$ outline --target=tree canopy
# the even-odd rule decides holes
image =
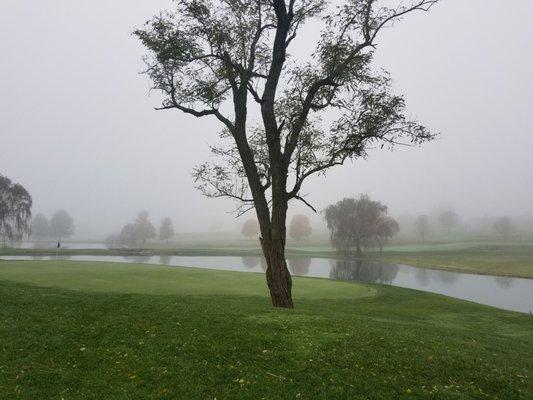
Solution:
[[[243,225],[241,231],[242,235],[249,238],[256,238],[259,234],[259,224],[256,219],[252,218],[251,218],[247,220],[246,220]]]
[[[398,224],[394,219],[387,215],[387,207],[380,202],[371,200],[368,195],[363,194],[358,198],[347,198],[343,199],[338,202],[327,207],[324,212],[324,216],[327,226],[330,231],[330,241],[340,254],[348,254],[355,247],[357,254],[361,255],[363,248],[370,248],[377,245],[381,248],[389,238],[395,235],[399,230]]]
[[[46,216],[41,213],[37,213],[34,217],[31,224],[31,236],[36,239],[42,239],[48,237],[50,234],[50,229],[49,222]]]
[[[52,217],[50,221],[50,235],[58,239],[68,238],[73,235],[74,231],[74,226],[73,219],[67,211],[60,209],[55,212]]]
[[[172,221],[169,217],[165,217],[161,222],[159,233],[159,239],[162,240],[168,240],[174,237],[174,229]]]
[[[508,216],[505,216],[497,218],[493,225],[493,229],[500,235],[505,238],[514,230],[514,226],[511,220]]]
[[[292,238],[298,242],[304,238],[309,236],[312,231],[309,218],[305,215],[301,214],[298,214],[293,217],[289,226],[289,234]]]
[[[21,240],[24,235],[29,235],[31,230],[30,225],[31,217],[32,197],[24,187],[18,183],[14,183],[8,178],[0,174],[0,233],[5,247],[6,240]]]

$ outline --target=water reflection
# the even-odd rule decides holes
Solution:
[[[437,275],[441,282],[445,284],[450,286],[455,284],[459,278],[459,274],[455,273],[456,272],[441,271],[437,271]]]
[[[307,257],[304,257],[300,258],[291,258],[288,260],[288,264],[290,272],[295,275],[304,276],[309,274],[309,268],[311,264],[311,258]]]
[[[260,258],[255,256],[244,256],[242,257],[241,258],[242,264],[247,268],[252,269],[258,266],[260,261]]]
[[[161,255],[159,259],[159,263],[163,265],[171,265],[171,256],[167,255]]]
[[[330,278],[338,280],[351,280],[375,283],[391,284],[398,272],[399,268],[397,264],[386,264],[378,261],[368,260],[331,260]]]
[[[123,256],[123,258],[129,262],[142,264],[149,263],[152,256],[150,255],[136,255],[132,256]]]
[[[430,281],[429,275],[430,275],[428,270],[424,268],[420,268],[415,271],[415,278],[418,283],[421,287],[426,287],[429,285]]]
[[[494,279],[498,286],[504,289],[507,289],[511,287],[513,283],[513,278],[507,277],[501,276],[503,277],[494,277]]]

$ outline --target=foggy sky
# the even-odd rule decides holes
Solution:
[[[157,224],[163,216],[172,216],[177,231],[200,231],[215,228],[229,229],[241,223],[228,213],[235,207],[231,201],[204,198],[193,187],[191,168],[210,157],[207,144],[215,141],[219,127],[215,119],[198,119],[173,111],[154,111],[161,97],[154,93],[148,96],[149,79],[141,74],[143,49],[130,32],[159,11],[173,6],[170,0],[135,1],[29,0],[2,0],[0,4],[0,172],[27,187],[34,199],[34,212],[52,213],[57,207],[67,209],[75,219],[79,236],[107,235],[134,218],[139,210],[146,209]],[[400,148],[393,152],[373,151],[368,159],[331,170],[326,177],[310,180],[301,192],[310,194],[307,199],[319,209],[341,198],[366,193],[390,206],[391,214],[428,212],[441,202],[453,203],[458,212],[468,215],[533,213],[533,204],[533,30],[533,2],[529,0],[444,0],[428,13],[412,14],[384,33],[378,41],[375,66],[387,69],[392,75],[395,91],[406,96],[408,114],[441,135],[438,139],[419,148]],[[294,202],[289,213],[311,211]],[[295,49],[309,46],[301,36]]]

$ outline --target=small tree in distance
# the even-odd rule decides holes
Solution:
[[[309,218],[306,215],[300,214],[293,216],[289,228],[289,234],[292,238],[298,242],[304,238],[309,236],[312,231]]]
[[[378,201],[372,201],[368,195],[362,195],[358,198],[346,198],[334,204],[327,207],[324,212],[324,216],[330,233],[331,242],[340,254],[349,254],[354,246],[358,256],[362,256],[362,249],[372,247],[385,237],[389,237],[395,231],[399,230],[398,224],[392,219],[388,219],[386,206]]]
[[[154,227],[151,221],[150,221],[148,212],[143,210],[143,211],[139,212],[137,219],[135,221],[135,228],[137,232],[137,237],[144,245],[148,239],[152,239],[156,237],[156,232]]]
[[[513,225],[510,218],[506,216],[504,216],[499,218],[495,221],[493,225],[493,229],[500,235],[504,238],[508,238],[506,237],[514,230],[514,226]]]
[[[456,212],[452,210],[446,210],[442,212],[441,212],[438,217],[438,221],[440,226],[447,231],[448,235],[450,235],[452,229],[454,229],[458,224],[459,220],[458,216]]]
[[[174,230],[172,221],[169,217],[165,217],[161,222],[159,233],[159,239],[164,241],[168,241],[168,240],[173,238],[174,236]]]
[[[242,235],[248,238],[257,238],[259,235],[260,230],[258,221],[255,219],[251,218],[251,219],[246,220],[242,227],[241,231]]]
[[[133,248],[137,246],[139,241],[139,233],[138,226],[134,223],[129,223],[124,226],[119,234],[118,238],[120,245],[125,245],[125,246]]]
[[[421,237],[422,239],[422,243],[425,243],[425,238],[429,230],[429,217],[426,215],[420,215],[416,218],[415,223],[415,228],[417,232]]]
[[[31,237],[32,237],[38,240],[42,240],[50,235],[50,228],[48,219],[41,213],[37,213],[34,217],[31,224]]]
[[[72,236],[74,232],[74,226],[73,219],[67,211],[60,209],[55,212],[52,217],[50,221],[50,235],[58,240],[64,239]]]

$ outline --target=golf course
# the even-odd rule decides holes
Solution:
[[[262,274],[219,271],[204,269],[126,264],[59,261],[0,261],[1,324],[0,329],[0,397],[22,399],[363,399],[529,399],[533,397],[533,318],[528,314],[505,311],[437,295],[387,286],[294,277],[295,310],[272,308]]]

